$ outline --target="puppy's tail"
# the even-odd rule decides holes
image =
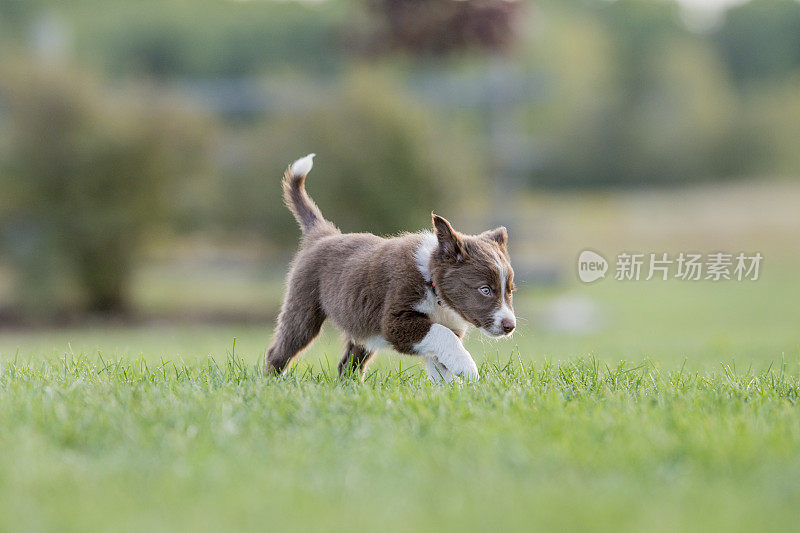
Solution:
[[[314,154],[312,153],[292,163],[285,172],[282,183],[284,201],[297,220],[304,234],[317,225],[325,221],[319,208],[308,195],[304,185],[306,177],[312,168]]]

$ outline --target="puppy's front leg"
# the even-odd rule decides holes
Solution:
[[[477,366],[469,353],[463,346],[461,339],[448,328],[440,324],[432,324],[424,338],[414,346],[414,351],[420,355],[437,356],[438,361],[442,364],[454,375],[461,376],[467,381],[475,381],[479,379],[479,375]]]

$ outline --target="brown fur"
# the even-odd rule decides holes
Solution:
[[[341,376],[347,373],[355,373],[360,376],[362,376],[368,362],[376,354],[374,350],[370,351],[364,346],[356,344],[352,341],[347,341],[343,357],[338,366],[338,371]]]
[[[431,329],[432,317],[421,310],[421,303],[431,299],[433,290],[420,270],[415,255],[426,237],[422,234],[404,234],[396,237],[384,238],[366,233],[342,234],[334,225],[327,221],[305,191],[305,176],[292,176],[291,166],[283,176],[284,198],[303,230],[301,246],[292,263],[286,282],[287,287],[272,344],[267,352],[267,367],[279,373],[316,337],[325,319],[331,320],[346,335],[347,343],[339,369],[340,374],[350,369],[362,373],[375,351],[375,344],[383,341],[401,353],[415,354],[415,347]],[[439,247],[431,254],[429,266],[431,279],[441,300],[468,322],[478,327],[487,328],[487,317],[505,301],[511,306],[511,292],[488,297],[478,292],[477,287],[487,284],[499,291],[501,286],[499,260],[507,271],[509,289],[513,275],[506,249],[506,232],[503,227],[474,237],[457,233],[444,218],[432,215]],[[463,328],[447,325],[460,338],[464,333]]]
[[[501,306],[504,299],[512,309],[513,273],[506,248],[507,232],[503,227],[488,231],[475,238],[462,235],[455,231],[446,219],[433,214],[433,220],[440,246],[431,264],[432,277],[436,286],[440,288],[442,299],[451,307],[459,310],[461,315],[475,327],[484,328],[489,326],[486,320],[487,315]],[[498,258],[507,271],[505,294],[499,294],[502,283],[500,272],[493,266]],[[473,289],[486,283],[494,290],[494,295],[488,299]]]

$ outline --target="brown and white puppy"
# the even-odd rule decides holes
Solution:
[[[442,217],[432,214],[434,232],[415,233],[386,238],[367,233],[344,234],[326,219],[305,190],[305,178],[311,169],[313,153],[289,165],[283,179],[284,200],[302,228],[301,244],[288,273],[286,290],[273,341],[266,355],[268,369],[279,372],[317,336],[324,321],[328,318],[343,331],[348,340],[339,368],[340,374],[352,369],[363,375],[365,367],[378,348],[391,347],[400,353],[424,356],[429,377],[434,381],[452,381],[455,375],[471,382],[480,378],[477,367],[461,340],[468,326],[473,325],[492,338],[510,335],[517,324],[512,305],[513,275],[506,246],[507,234],[504,226],[475,236],[459,233]]]

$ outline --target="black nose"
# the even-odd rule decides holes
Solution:
[[[504,332],[504,333],[508,333],[512,332],[515,328],[515,322],[513,319],[505,318],[501,320],[501,327]]]

